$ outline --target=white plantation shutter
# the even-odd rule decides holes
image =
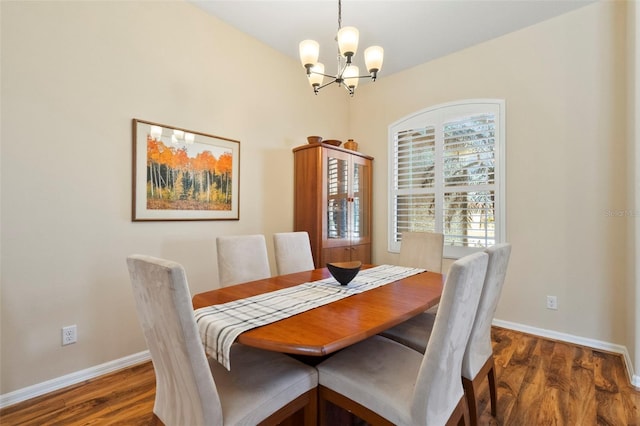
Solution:
[[[443,124],[443,151],[442,155],[444,188],[443,203],[443,226],[446,244],[451,246],[484,248],[495,244],[495,208],[494,204],[495,194],[495,131],[496,117],[493,112],[464,117]]]
[[[397,223],[394,238],[399,239],[401,232],[408,230],[415,224],[422,229],[429,230],[435,229],[434,213],[435,205],[435,172],[434,168],[435,148],[435,130],[432,126],[416,130],[412,129],[398,132],[394,149],[394,171],[396,195],[395,219]]]
[[[500,139],[504,136],[504,101],[468,101],[440,106],[422,111],[399,121],[390,126],[390,206],[389,251],[399,251],[402,231],[421,231],[442,232],[445,236],[445,257],[456,257],[493,245],[502,240],[504,225],[504,205],[502,201],[504,184],[501,179],[503,144]]]

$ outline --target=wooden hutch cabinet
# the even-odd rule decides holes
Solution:
[[[357,152],[321,143],[294,147],[294,231],[308,231],[315,267],[324,267],[326,263],[359,260],[365,263],[371,263],[372,193],[372,168],[373,158]]]

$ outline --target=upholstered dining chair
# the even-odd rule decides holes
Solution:
[[[271,276],[267,251],[266,243],[264,235],[258,234],[253,235],[225,236],[216,237],[218,273],[220,286],[223,287],[234,284],[267,278]]]
[[[504,283],[511,251],[511,244],[503,243],[490,247],[485,250],[489,257],[487,271],[478,308],[463,360],[461,374],[470,413],[471,424],[476,426],[478,418],[477,396],[479,384],[486,378],[488,378],[491,404],[491,413],[495,418],[497,411],[497,393],[495,379],[495,371],[491,338],[491,326]],[[420,352],[424,352],[428,344],[436,316],[429,312],[425,312],[382,333],[386,337],[395,340]]]
[[[275,254],[276,264],[278,275],[282,275],[286,274],[315,269],[311,248],[309,236],[306,231],[301,231],[297,232],[289,232],[275,233],[273,237],[274,241]]]
[[[285,355],[236,344],[232,347],[231,356],[233,364],[232,370],[228,371],[216,361],[206,356],[196,324],[185,272],[180,264],[170,261],[142,255],[131,255],[127,260],[138,315],[151,356],[156,378],[156,393],[153,413],[166,425],[234,425],[277,424],[300,409],[304,410],[305,424],[315,424],[317,417],[317,371]]]
[[[430,272],[442,273],[444,235],[442,233],[428,232],[403,232],[401,236],[401,247],[398,262],[399,266],[404,266],[418,268],[423,268]],[[396,327],[379,333],[383,336],[403,343],[403,335],[413,328],[413,323],[402,323]],[[433,321],[439,305],[435,305],[426,311],[429,315],[424,316],[426,320],[430,320],[429,329],[433,326]],[[420,328],[418,332],[421,336],[427,332],[423,330],[422,321],[417,324]]]
[[[459,372],[478,304],[486,271],[488,254],[479,252],[460,259],[452,264],[442,295],[439,311],[424,355],[404,345],[378,335],[342,350],[316,366],[319,373],[319,407],[321,424],[327,423],[324,415],[327,401],[346,409],[370,424],[421,425],[448,425],[459,424],[463,420],[468,425],[468,411]]]
[[[443,233],[427,232],[403,232],[401,235],[401,245],[398,262],[399,266],[404,266],[418,268],[423,268],[433,272],[442,273],[443,246],[444,238]]]

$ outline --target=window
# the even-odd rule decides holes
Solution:
[[[438,106],[417,112],[389,126],[389,184],[390,192],[389,251],[399,252],[402,231],[421,231],[440,232],[444,233],[444,257],[456,258],[504,241],[504,100],[467,100]]]

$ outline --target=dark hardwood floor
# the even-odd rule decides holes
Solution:
[[[497,418],[491,417],[488,402],[488,390],[485,385],[480,397],[481,418],[480,423],[484,425],[602,425],[623,426],[640,425],[640,392],[631,386],[620,355],[607,353],[589,348],[546,339],[501,328],[493,328],[493,334],[498,393]],[[155,382],[151,362],[120,371],[0,410],[0,425],[151,425],[154,421],[152,410],[154,400]]]

